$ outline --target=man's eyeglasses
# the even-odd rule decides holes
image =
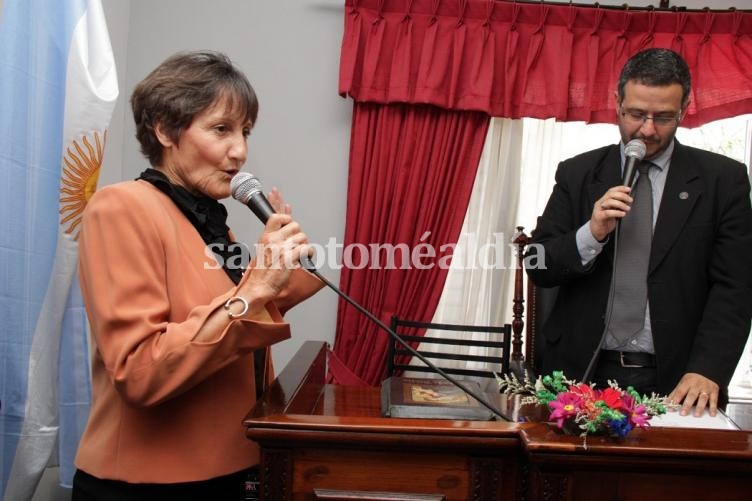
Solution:
[[[622,118],[634,125],[642,125],[648,120],[652,120],[655,127],[658,128],[664,128],[676,126],[678,125],[681,118],[681,111],[675,115],[664,115],[650,116],[641,111],[636,110],[622,109],[621,114]]]

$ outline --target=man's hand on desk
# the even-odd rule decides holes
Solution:
[[[716,416],[718,403],[719,392],[720,388],[715,382],[697,373],[686,373],[669,396],[670,400],[681,405],[681,415],[688,415],[691,411],[692,405],[696,406],[694,415],[700,417],[707,406],[711,416]]]

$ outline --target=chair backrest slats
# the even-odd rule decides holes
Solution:
[[[512,328],[511,323],[500,326],[483,326],[434,323],[402,319],[392,316],[391,329],[416,349],[420,343],[435,345],[427,349],[422,349],[418,352],[448,374],[489,378],[493,378],[495,373],[507,373],[509,369]],[[420,372],[436,372],[417,359],[416,365],[409,365],[410,352],[394,339],[389,341],[388,365],[386,377],[397,375],[406,370]],[[486,348],[489,352],[484,355],[478,354],[456,353],[436,351],[443,346],[457,346],[469,348]],[[444,361],[462,361],[485,365],[485,367],[461,369],[445,365]],[[433,335],[418,335],[421,329],[436,331],[444,331],[444,335],[440,337]],[[487,333],[486,339],[469,339],[468,333]]]

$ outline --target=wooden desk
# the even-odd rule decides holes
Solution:
[[[585,450],[579,437],[565,436],[544,423],[527,423],[402,419],[381,418],[378,389],[325,385],[326,355],[324,343],[307,342],[245,419],[246,435],[260,444],[262,451],[262,498],[268,500],[418,500],[597,499],[748,499],[752,493],[752,432],[672,429],[635,430],[624,440],[591,437]]]

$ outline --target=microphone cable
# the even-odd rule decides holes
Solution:
[[[390,335],[392,339],[402,345],[406,350],[448,381],[473,398],[497,416],[508,422],[509,420],[483,397],[467,387],[438,367],[404,341],[397,333],[393,331],[375,316],[320,274],[311,261],[309,255],[305,255],[300,258],[301,267],[318,278],[348,303]],[[259,219],[265,224],[274,210],[263,193],[263,189],[259,180],[250,173],[240,172],[234,176],[231,182],[232,197],[250,208]]]
[[[510,420],[505,416],[482,396],[469,388],[437,366],[412,347],[395,332],[382,322],[374,315],[354,300],[323,276],[315,268],[311,269],[303,267],[318,278],[332,290],[383,330],[388,333],[391,338],[399,343],[408,351],[445,379],[473,398],[489,410],[495,415],[506,421]]]
[[[616,263],[618,252],[618,245],[622,218],[617,223],[614,233],[614,248],[613,263],[611,274],[608,300],[604,322],[604,328],[597,346],[591,358],[584,374],[580,380],[584,383],[589,383],[594,369],[604,345],[611,322],[615,291],[615,279]]]

